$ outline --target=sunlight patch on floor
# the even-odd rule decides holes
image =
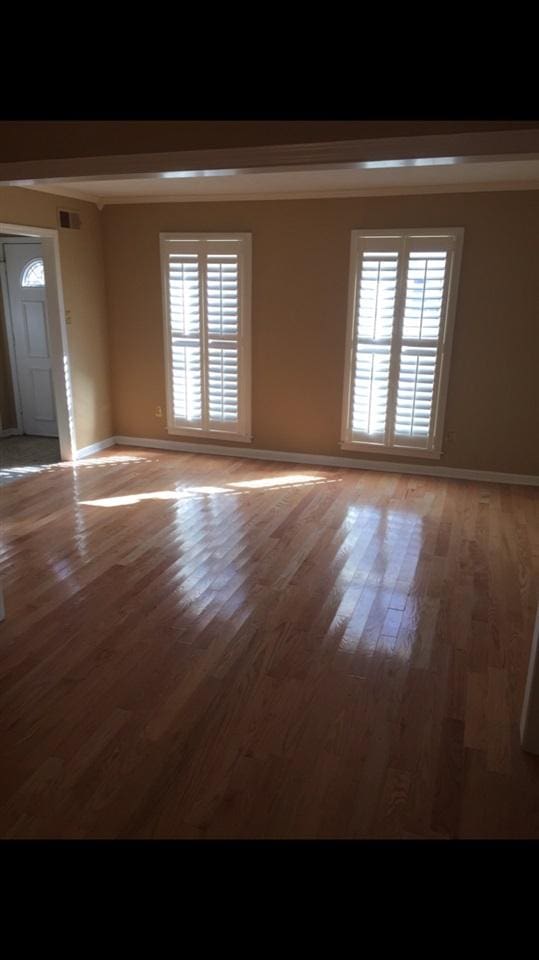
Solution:
[[[131,463],[145,461],[147,458],[139,456],[115,456],[104,458],[86,458],[82,460],[36,463],[29,465],[15,465],[7,467],[0,467],[0,480],[9,481],[31,476],[48,471],[52,471],[58,469],[71,469],[76,471],[81,467],[94,467],[113,466],[117,464]]]
[[[320,476],[298,475],[287,475],[281,477],[265,478],[243,481],[231,482],[228,486],[241,488],[256,489],[276,488],[282,486],[318,483],[335,482],[335,480],[329,480]]]
[[[259,490],[269,490],[308,484],[321,484],[340,482],[340,478],[328,479],[318,476],[288,475],[283,477],[229,483],[225,486],[202,485],[185,487],[178,490],[166,490],[137,493],[108,497],[92,500],[81,500],[79,504],[89,506],[96,506],[109,508],[113,507],[133,505],[143,501],[153,500],[168,501],[179,501],[223,494],[236,496]]]

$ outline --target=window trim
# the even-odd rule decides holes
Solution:
[[[442,448],[453,340],[458,295],[464,231],[464,227],[426,227],[428,228],[360,229],[351,231],[346,335],[340,447],[344,450],[407,456],[419,459],[439,459],[443,454]],[[401,246],[403,253],[406,257],[406,242],[411,239],[453,238],[454,244],[449,275],[447,279],[447,306],[442,334],[438,341],[438,348],[440,352],[440,369],[434,401],[434,427],[432,443],[426,449],[402,444],[390,444],[350,439],[351,406],[353,392],[352,375],[354,367],[353,349],[354,345],[354,311],[358,278],[356,266],[359,243],[368,237],[374,240],[394,238]],[[396,292],[395,309],[398,336],[400,323],[398,313],[403,294],[403,285],[405,274],[404,269]]]
[[[189,232],[159,233],[163,314],[163,329],[166,391],[167,433],[173,435],[212,439],[219,438],[226,442],[252,442],[252,413],[251,368],[252,362],[251,341],[252,237],[251,232],[211,232],[207,233]],[[242,245],[243,264],[241,272],[240,318],[238,342],[239,364],[238,390],[239,396],[239,430],[235,432],[176,424],[173,413],[173,403],[171,369],[172,365],[168,307],[168,244],[172,241],[197,242],[195,241],[241,241]]]

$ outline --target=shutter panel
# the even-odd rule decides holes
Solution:
[[[427,448],[431,443],[434,425],[433,416],[439,366],[439,340],[444,311],[448,254],[445,250],[421,251],[414,250],[409,253],[407,261],[405,298],[403,315],[393,441],[397,445]]]
[[[354,314],[356,335],[354,347],[351,416],[352,436],[356,439],[383,443],[386,432],[391,353],[391,343],[394,321],[398,263],[398,251],[373,251],[365,250],[360,257]]]
[[[209,253],[207,259],[207,314],[208,336],[213,337],[229,336],[237,338],[239,326],[238,254],[213,254]]]
[[[197,254],[185,253],[170,253],[168,259],[168,299],[173,417],[175,422],[194,424],[200,423],[202,419],[202,383],[200,326],[201,322],[200,309],[200,258]]]
[[[208,415],[210,428],[233,433],[238,428],[239,416],[239,334],[240,326],[239,277],[240,262],[238,253],[208,253],[206,265],[206,307],[208,350]]]
[[[412,441],[410,445],[426,447],[430,438],[437,355],[436,349],[422,349],[403,346],[401,350],[394,434],[395,442]]]
[[[238,358],[238,350],[236,346],[222,346],[210,344],[208,349],[209,361],[208,389],[209,399],[209,419],[212,426],[224,424],[228,429],[237,422],[239,409]]]
[[[447,252],[443,251],[424,252],[412,251],[408,258],[405,302],[402,335],[404,339],[411,338],[422,340],[437,340],[439,334],[444,295],[447,257]]]

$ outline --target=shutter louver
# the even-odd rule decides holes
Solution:
[[[357,333],[355,346],[352,406],[352,430],[355,437],[381,443],[385,438],[391,355],[391,341],[393,328],[398,264],[398,253],[393,251],[385,252],[367,252],[362,255],[356,294],[355,325]]]

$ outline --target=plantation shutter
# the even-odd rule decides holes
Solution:
[[[218,433],[247,439],[249,416],[249,361],[248,348],[250,260],[250,238],[244,235],[214,238],[190,236],[184,239],[176,235],[162,240],[164,276],[166,291],[166,336],[168,340],[169,367],[169,427],[179,432],[194,431],[211,434]]]
[[[348,394],[345,404],[342,444],[376,445],[390,449],[408,448],[434,455],[439,447],[441,413],[439,405],[443,372],[447,378],[447,320],[450,295],[456,296],[456,272],[453,268],[458,233],[392,234],[388,232],[378,235],[353,232],[352,248],[353,287],[347,349],[348,375]]]
[[[170,252],[168,262],[168,304],[171,365],[172,405],[174,421],[180,423],[201,424],[202,420],[201,318],[201,257],[198,253]]]
[[[239,417],[239,324],[240,320],[239,295],[239,252],[228,253],[208,253],[206,263],[206,305],[208,348],[208,404],[210,429],[237,428]]]
[[[408,251],[406,261],[406,279],[400,348],[396,406],[392,440],[395,445],[401,445],[428,448],[433,439],[435,399],[439,376],[440,344],[444,308],[446,301],[448,250],[425,249]]]
[[[383,443],[386,435],[392,340],[394,323],[397,276],[399,253],[388,244],[385,250],[383,242],[372,248],[360,249],[357,264],[357,287],[354,316],[355,323],[353,383],[351,423],[354,438]]]

